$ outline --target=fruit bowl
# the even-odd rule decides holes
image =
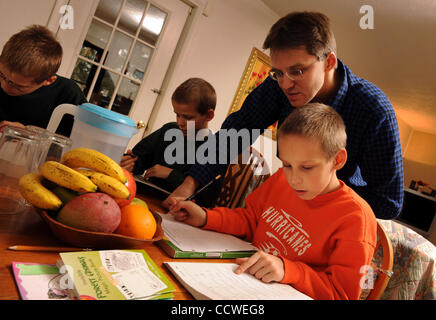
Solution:
[[[54,219],[45,211],[40,209],[35,209],[41,217],[48,225],[55,237],[64,243],[81,248],[100,249],[110,249],[133,248],[143,247],[145,244],[154,242],[162,239],[164,233],[161,225],[162,219],[157,213],[152,212],[157,224],[157,228],[153,238],[148,240],[139,239],[114,233],[109,233],[93,232],[70,227],[59,222]]]

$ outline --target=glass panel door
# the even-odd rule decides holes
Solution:
[[[105,0],[99,2],[76,62],[71,78],[77,82],[84,92],[88,101],[126,115],[129,114],[146,72],[151,58],[156,50],[158,42],[168,18],[168,13],[162,9],[146,0]]]

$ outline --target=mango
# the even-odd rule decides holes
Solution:
[[[71,227],[83,230],[96,232],[111,233],[119,226],[121,219],[121,213],[120,208],[113,198],[104,193],[87,193],[78,196],[69,201],[59,212],[56,219],[61,223]]]

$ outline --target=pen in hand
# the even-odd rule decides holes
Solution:
[[[171,214],[173,214],[174,213],[173,208],[177,203],[179,201],[190,201],[194,199],[198,194],[204,190],[209,186],[215,181],[219,179],[221,176],[221,174],[220,174],[210,181],[205,185],[201,188],[199,189],[190,196],[183,200],[183,199],[174,200],[176,201],[171,205],[170,205],[168,213]],[[174,197],[173,199],[175,199]]]
[[[198,194],[204,190],[209,186],[215,181],[217,180],[221,177],[221,173],[214,178],[214,179],[210,181],[201,188],[199,189],[190,196],[189,197],[185,199],[185,201],[189,201],[196,197]]]

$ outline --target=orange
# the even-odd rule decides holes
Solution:
[[[115,231],[115,233],[136,238],[141,239],[152,239],[156,231],[157,226],[156,221],[153,215],[150,210],[142,205],[134,204],[130,204],[121,208],[121,219],[120,223],[118,227]]]

